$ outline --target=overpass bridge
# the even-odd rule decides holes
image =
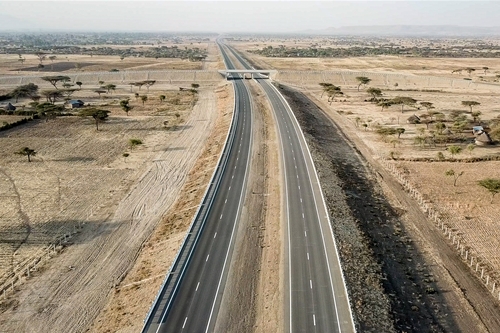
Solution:
[[[263,78],[270,78],[272,74],[273,75],[274,75],[279,71],[275,70],[258,70],[238,69],[230,69],[226,70],[221,70],[217,71],[222,75],[225,76],[226,80],[233,76],[232,74],[243,74],[243,77],[245,77],[245,74],[250,74],[250,75],[252,79],[254,78],[254,74],[258,74]]]

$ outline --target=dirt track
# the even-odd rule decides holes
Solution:
[[[59,257],[56,264],[46,266],[46,271],[34,279],[14,295],[18,307],[12,307],[0,315],[0,331],[13,332],[31,332],[35,326],[37,332],[80,332],[84,331],[106,303],[108,294],[131,267],[145,239],[149,236],[161,217],[177,197],[188,172],[194,164],[202,149],[216,118],[216,105],[213,91],[208,89],[199,93],[199,101],[185,123],[171,136],[154,135],[148,138],[148,145],[154,147],[152,154],[144,155],[145,160],[137,171],[140,179],[119,203],[115,213],[107,219],[105,215],[99,223],[92,223],[84,227],[82,233],[72,240],[74,244],[66,249]],[[125,168],[122,156],[102,167],[119,176],[121,169]],[[83,216],[74,216],[74,221],[83,220],[95,213],[82,210]],[[112,207],[102,207],[106,212]],[[104,179],[96,179],[98,185]]]

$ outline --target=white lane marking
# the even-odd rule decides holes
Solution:
[[[234,179],[234,175],[233,174],[232,179]]]
[[[307,231],[303,232],[305,233],[305,237],[307,237]]]
[[[313,315],[313,323],[315,327],[316,325],[316,321],[314,313]]]
[[[296,175],[297,179],[299,178],[298,174]]]
[[[307,253],[307,260],[309,261],[310,260],[309,253]]]
[[[201,282],[198,282],[196,288],[195,292],[196,291],[197,291],[199,287],[200,283]]]
[[[225,200],[225,205],[227,202],[227,197]]]
[[[300,201],[302,204],[303,201],[301,197],[300,196]]]
[[[208,254],[206,259],[206,263],[207,262],[209,258],[209,254]]]
[[[300,185],[298,185],[298,188],[300,192]]]
[[[310,278],[310,289],[312,289],[312,280]]]
[[[231,185],[228,190],[229,192],[231,189]]]
[[[215,239],[217,235],[217,232],[215,232],[214,237]]]
[[[183,324],[182,329],[184,329],[187,321],[188,317],[186,317]]]
[[[302,214],[302,218],[305,219],[305,216],[303,212]]]
[[[223,215],[224,214],[221,214],[220,219],[222,219]]]

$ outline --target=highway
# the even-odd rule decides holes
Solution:
[[[204,225],[184,272],[170,295],[165,292],[164,300],[160,299],[154,307],[143,332],[212,332],[214,327],[224,288],[234,246],[234,241],[242,206],[244,202],[252,140],[252,108],[249,94],[243,80],[234,80],[235,98],[235,134],[234,139],[228,151],[228,160],[210,210],[208,211]],[[231,61],[227,59],[226,65],[231,68]]]
[[[355,332],[350,306],[328,214],[315,168],[303,134],[298,123],[285,99],[269,81],[257,77],[256,81],[261,85],[270,100],[277,125],[281,148],[284,183],[285,243],[287,282],[285,300],[285,313],[287,332]],[[229,48],[246,69],[252,69],[234,49]]]

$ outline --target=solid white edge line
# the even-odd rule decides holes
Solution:
[[[211,310],[205,333],[208,333],[212,319],[213,314],[216,302],[217,302],[219,291],[222,281],[230,250],[231,250],[237,223],[235,222],[233,225],[230,242],[227,250],[221,275],[215,295],[215,298]],[[250,120],[250,143],[248,152],[247,163],[245,167],[245,175],[243,181],[243,187],[240,196],[240,198],[236,215],[236,220],[238,220],[240,215],[240,211],[242,206],[242,200],[247,187],[246,185],[251,158],[253,135],[252,124],[252,120]],[[252,101],[250,95],[247,90],[248,96],[252,105]],[[247,89],[245,85],[243,86]]]
[[[343,284],[347,302],[348,303],[349,311],[353,332],[356,332],[356,328],[354,324],[349,296],[345,282],[344,274],[338,253],[336,242],[328,212],[324,195],[320,183],[316,168],[312,160],[312,157],[304,135],[293,112],[292,111],[290,115],[292,120],[297,127],[302,138],[309,156],[315,176],[317,184],[319,188],[323,205],[325,210],[329,227],[333,241],[334,247],[337,254],[336,256],[338,265],[339,265]],[[275,86],[271,84],[269,84],[276,92],[281,98],[291,112],[291,108],[291,107]],[[326,261],[328,265],[330,273],[330,278],[332,285],[333,296],[334,294],[330,268],[329,264],[329,260]],[[317,213],[319,215],[318,209],[316,201],[316,197],[313,190],[314,201],[315,201]],[[338,319],[338,313],[335,296],[334,299],[336,309],[337,317]],[[339,319],[338,324],[340,332],[342,331],[340,328],[340,321]],[[322,228],[320,223],[321,232],[323,236]],[[309,169],[307,162],[306,164],[306,168]],[[327,252],[325,247],[325,252],[328,258]],[[311,187],[313,187],[311,179]]]

